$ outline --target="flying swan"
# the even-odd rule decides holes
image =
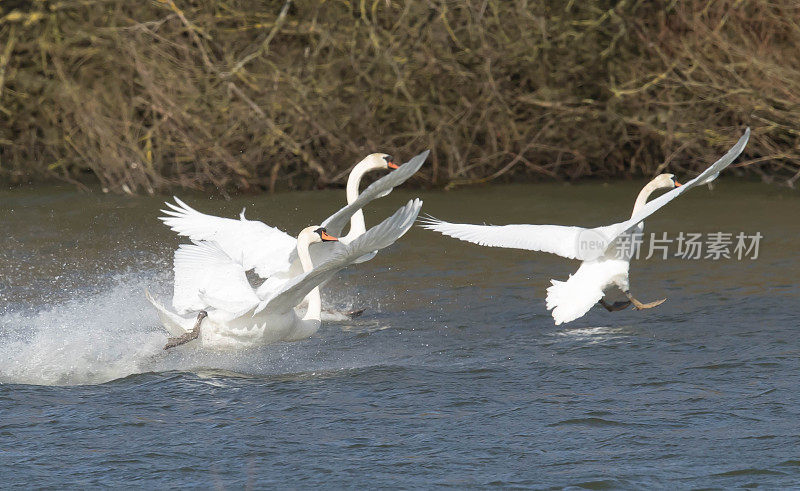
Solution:
[[[675,198],[692,188],[713,181],[719,173],[740,155],[749,139],[750,131],[748,127],[743,136],[725,155],[695,178],[683,185],[679,184],[672,174],[661,174],[645,185],[637,197],[630,219],[612,225],[590,229],[574,226],[516,224],[500,226],[449,223],[430,217],[421,220],[423,227],[462,240],[485,246],[520,249],[553,253],[566,258],[583,260],[580,267],[567,281],[551,280],[552,285],[547,289],[546,308],[551,311],[556,325],[572,321],[583,316],[594,305],[599,303],[609,311],[621,310],[633,304],[636,309],[652,308],[663,303],[666,299],[648,303],[642,303],[632,296],[629,290],[629,263],[635,252],[631,236],[642,232],[644,227],[643,220]],[[603,300],[604,290],[613,285],[617,286],[627,297],[629,301],[610,304]],[[675,188],[649,202],[646,201],[654,191],[666,188]]]
[[[245,267],[225,253],[216,242],[199,242],[181,245],[175,256],[175,262],[198,286],[200,292],[195,315],[183,315],[168,310],[147,292],[147,297],[157,310],[161,322],[171,335],[164,349],[175,347],[198,338],[204,347],[233,348],[261,345],[282,341],[294,341],[307,338],[317,332],[321,324],[321,303],[319,285],[332,277],[338,271],[355,262],[363,255],[389,246],[407,232],[417,218],[422,202],[417,199],[410,201],[391,216],[348,244],[343,244],[328,233],[324,227],[313,226],[303,229],[297,237],[296,246],[303,273],[279,282],[267,282],[254,289],[247,280]],[[314,265],[308,247],[315,243],[322,243],[331,250],[324,262]],[[302,317],[295,308],[305,299],[308,306]],[[205,286],[214,286],[214,294],[205,293]]]

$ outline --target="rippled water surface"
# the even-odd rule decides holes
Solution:
[[[0,191],[0,215],[5,225],[0,244],[0,481],[6,486],[155,486],[252,487],[491,485],[533,487],[800,487],[800,295],[797,254],[800,237],[800,194],[785,189],[721,179],[714,190],[693,189],[646,222],[647,232],[760,232],[764,235],[758,260],[638,260],[632,266],[632,292],[645,301],[668,297],[658,309],[609,313],[597,308],[573,323],[555,327],[543,302],[550,278],[565,279],[579,263],[547,255],[477,247],[416,228],[371,261],[345,270],[322,290],[326,305],[336,308],[366,307],[365,315],[349,323],[326,324],[312,339],[235,353],[202,351],[188,346],[164,353],[165,335],[143,293],[145,287],[167,300],[171,289],[171,255],[180,240],[156,219],[162,199],[79,194],[66,187]],[[372,225],[415,195],[425,199],[424,211],[441,218],[478,223],[555,223],[596,226],[624,219],[642,183],[485,187],[446,192],[395,192],[367,208],[367,222]],[[293,233],[326,217],[344,201],[342,190],[209,200],[201,195],[180,195],[199,210],[235,217],[244,205],[250,218],[260,218]]]

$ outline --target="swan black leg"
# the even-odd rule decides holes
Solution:
[[[196,322],[192,330],[178,337],[168,338],[167,344],[165,345],[164,350],[176,347],[186,343],[199,337],[201,324],[204,318],[208,315],[206,311],[201,310],[198,314]]]
[[[357,309],[349,311],[342,311],[327,309],[324,311],[330,314],[340,314],[353,319],[360,316],[366,309],[362,307],[361,309]]]
[[[353,318],[359,317],[365,311],[365,307],[360,309],[356,309],[345,313],[348,317]]]
[[[627,307],[631,305],[631,301],[618,301],[610,304],[601,298],[598,303],[604,307],[607,311],[611,312],[623,310],[627,308]]]
[[[639,310],[653,308],[660,305],[666,301],[666,298],[656,301],[648,303],[643,303],[634,298],[629,291],[625,291],[624,293],[630,301],[634,305],[634,309]]]

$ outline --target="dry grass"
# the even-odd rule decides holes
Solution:
[[[704,167],[737,139],[747,124],[754,132],[739,169],[793,185],[800,177],[800,8],[794,0],[734,0],[541,2],[518,0],[429,1],[359,0],[278,2],[153,0],[145,3],[116,0],[42,1],[0,3],[0,172],[0,178],[13,182],[54,177],[78,183],[96,180],[111,191],[152,192],[174,186],[199,188],[215,186],[222,191],[294,189],[342,184],[350,167],[367,152],[381,150],[404,158],[431,147],[433,157],[416,181],[445,187],[493,180],[649,176],[668,168],[683,174]]]

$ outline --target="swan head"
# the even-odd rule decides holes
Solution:
[[[339,239],[327,233],[327,230],[323,227],[319,227],[314,230],[315,235],[319,237],[319,241],[321,242],[338,241]]]
[[[379,170],[384,169],[393,170],[399,167],[394,161],[393,156],[383,153],[374,153],[369,155],[359,163],[365,167],[365,171],[372,170]]]
[[[386,168],[390,170],[394,170],[399,168],[399,165],[394,162],[393,158],[389,155],[385,155],[381,158],[386,162]]]
[[[661,174],[654,178],[650,183],[653,190],[658,189],[680,187],[682,184],[678,182],[674,174],[667,173]]]
[[[311,226],[302,230],[298,236],[298,242],[302,241],[307,244],[323,242],[338,241],[339,239],[327,233],[326,229],[324,227],[316,226]]]

